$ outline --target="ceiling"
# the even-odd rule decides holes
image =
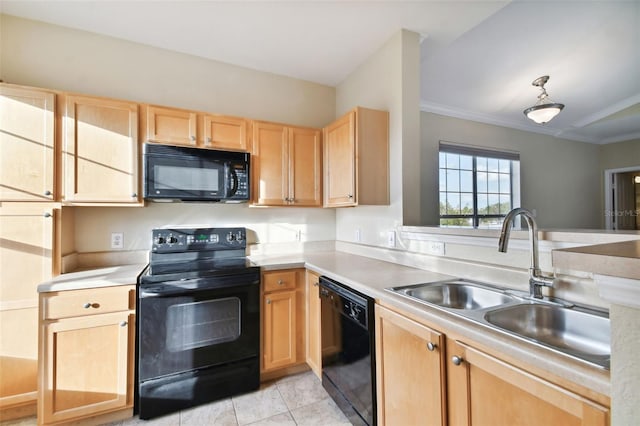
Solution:
[[[54,0],[45,1],[0,0],[0,12],[101,34],[332,86],[336,85],[402,27],[421,34],[421,110],[592,143],[607,143],[640,138],[640,0],[593,0],[438,1],[366,0],[344,1],[254,1],[126,0],[122,1]],[[534,104],[539,91],[530,82],[542,75],[551,75],[546,87],[552,100],[565,104],[565,109],[547,125],[535,125],[523,115],[522,110]]]

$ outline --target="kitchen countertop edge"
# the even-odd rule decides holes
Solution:
[[[144,270],[147,264],[130,264],[132,265],[112,266],[78,271],[62,274],[48,281],[41,283],[37,289],[38,293],[77,290],[106,287],[125,285],[135,285],[139,274]]]

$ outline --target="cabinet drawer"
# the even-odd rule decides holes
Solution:
[[[289,271],[278,271],[266,272],[263,274],[264,290],[266,292],[282,290],[286,290],[295,289],[296,285],[296,271],[287,270]]]
[[[41,300],[42,306],[42,314],[44,320],[65,318],[131,310],[135,309],[135,286],[118,286],[88,289],[64,291],[44,295]]]

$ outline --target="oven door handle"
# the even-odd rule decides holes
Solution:
[[[194,294],[232,288],[238,288],[249,287],[259,285],[259,280],[254,281],[247,281],[241,284],[233,282],[220,281],[213,285],[205,285],[194,287],[187,287],[167,285],[155,285],[149,288],[139,288],[139,298],[154,298],[183,296],[193,296]]]

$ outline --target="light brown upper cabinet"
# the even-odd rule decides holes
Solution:
[[[71,204],[93,203],[140,204],[138,176],[139,151],[138,136],[138,104],[130,102],[84,96],[68,95],[65,102],[64,135],[62,151],[64,174],[64,187],[63,202]]]
[[[255,204],[267,206],[321,206],[321,134],[319,129],[291,127],[278,124],[262,122],[253,122],[253,187]]]
[[[205,148],[209,148],[225,150],[232,150],[247,151],[248,146],[247,139],[248,131],[247,133],[248,121],[242,118],[209,114],[202,117],[204,138],[203,143]]]
[[[389,190],[389,142],[388,138],[389,114],[385,111],[357,107],[336,121],[324,128],[324,207],[341,207],[363,205],[388,205],[390,201]]]
[[[52,201],[57,194],[54,183],[55,173],[55,94],[37,89],[1,84],[0,89],[0,201]]]
[[[169,144],[193,146],[197,146],[197,115],[195,112],[173,108],[146,105],[144,114],[146,126],[144,126],[146,134],[145,141],[149,141]]]
[[[189,146],[213,149],[226,150],[247,151],[248,145],[248,121],[243,118],[164,107],[149,105],[144,105],[142,130],[145,135],[144,140],[158,143]]]

